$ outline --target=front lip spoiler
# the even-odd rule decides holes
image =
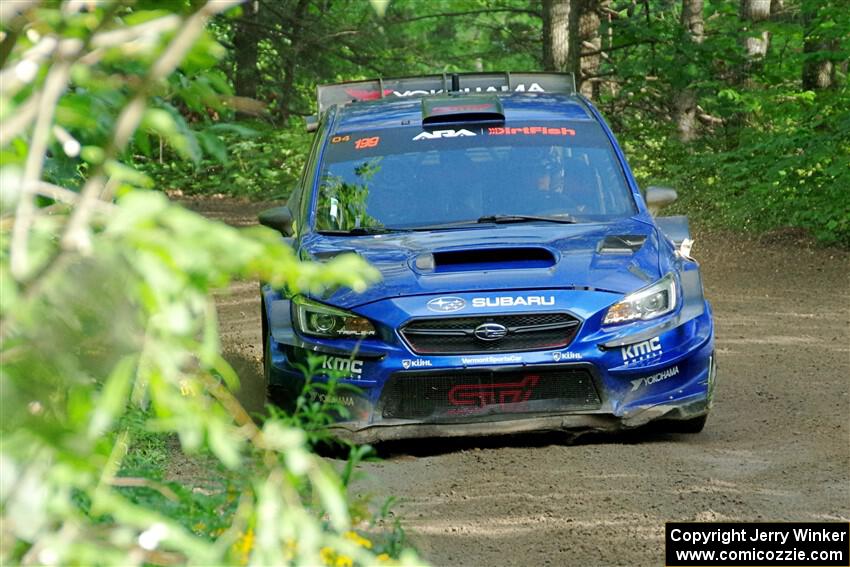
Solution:
[[[704,397],[682,405],[660,405],[641,408],[625,419],[609,414],[592,413],[552,415],[469,422],[445,423],[424,423],[405,420],[385,420],[381,423],[363,426],[361,422],[339,422],[327,427],[328,433],[341,440],[361,444],[417,438],[494,436],[537,432],[549,432],[560,431],[578,433],[601,432],[614,432],[637,427],[660,418],[674,420],[690,419],[708,413],[708,402]]]
[[[441,437],[473,437],[537,432],[578,430],[589,431],[614,431],[621,428],[620,419],[613,416],[602,414],[581,414],[579,415],[560,415],[489,421],[446,423],[415,423],[399,420],[395,423],[388,420],[384,423],[358,428],[356,422],[337,423],[328,427],[328,432],[340,440],[360,444],[407,439]]]

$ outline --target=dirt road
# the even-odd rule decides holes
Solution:
[[[415,546],[434,565],[662,565],[665,521],[712,520],[815,521],[850,520],[850,254],[806,247],[790,236],[768,242],[720,235],[698,235],[694,253],[703,265],[705,286],[716,315],[719,379],[714,411],[703,434],[688,436],[640,431],[626,435],[585,437],[570,445],[562,436],[547,435],[459,442],[421,442],[385,448],[386,460],[361,467],[367,475],[356,486],[357,493],[374,495],[378,501],[392,494],[401,500],[395,509]],[[260,326],[256,282],[239,283],[219,303],[225,354],[244,378],[243,401],[256,410],[262,405],[263,391],[260,381]],[[236,224],[249,224],[261,205],[206,200],[193,205],[206,214]]]

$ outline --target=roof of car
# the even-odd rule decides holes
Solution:
[[[422,98],[413,98],[408,100],[388,99],[350,104],[339,108],[334,128],[335,132],[359,131],[422,124]],[[589,112],[586,105],[580,97],[568,95],[527,93],[498,95],[505,113],[505,120],[509,122],[538,121],[594,121],[595,119]],[[476,100],[480,95],[462,95],[457,98],[465,101]]]

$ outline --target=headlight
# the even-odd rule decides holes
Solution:
[[[326,338],[364,338],[373,336],[377,333],[371,322],[367,319],[352,313],[309,300],[301,296],[297,296],[292,300],[295,322],[298,329],[302,334]]]
[[[603,321],[603,325],[617,324],[637,320],[646,320],[656,318],[671,312],[675,309],[677,302],[677,287],[675,275],[671,272],[666,275],[656,282],[627,296],[622,301],[610,306]]]

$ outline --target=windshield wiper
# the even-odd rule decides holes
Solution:
[[[411,229],[387,227],[356,227],[349,230],[322,230],[318,231],[319,234],[328,235],[360,236],[365,235],[387,234],[405,232],[411,232]]]
[[[580,222],[570,215],[556,216],[520,215],[508,214],[502,215],[488,215],[480,217],[475,221],[478,223],[488,223],[503,224],[512,223],[535,222],[548,222],[564,224],[574,224]]]
[[[499,224],[530,222],[549,222],[563,224],[573,224],[581,222],[577,219],[569,215],[557,216],[513,215],[486,215],[474,220],[466,220],[440,224],[419,226],[412,228],[415,231],[423,231],[453,229],[463,228],[468,229],[477,227],[477,225],[490,223]]]

